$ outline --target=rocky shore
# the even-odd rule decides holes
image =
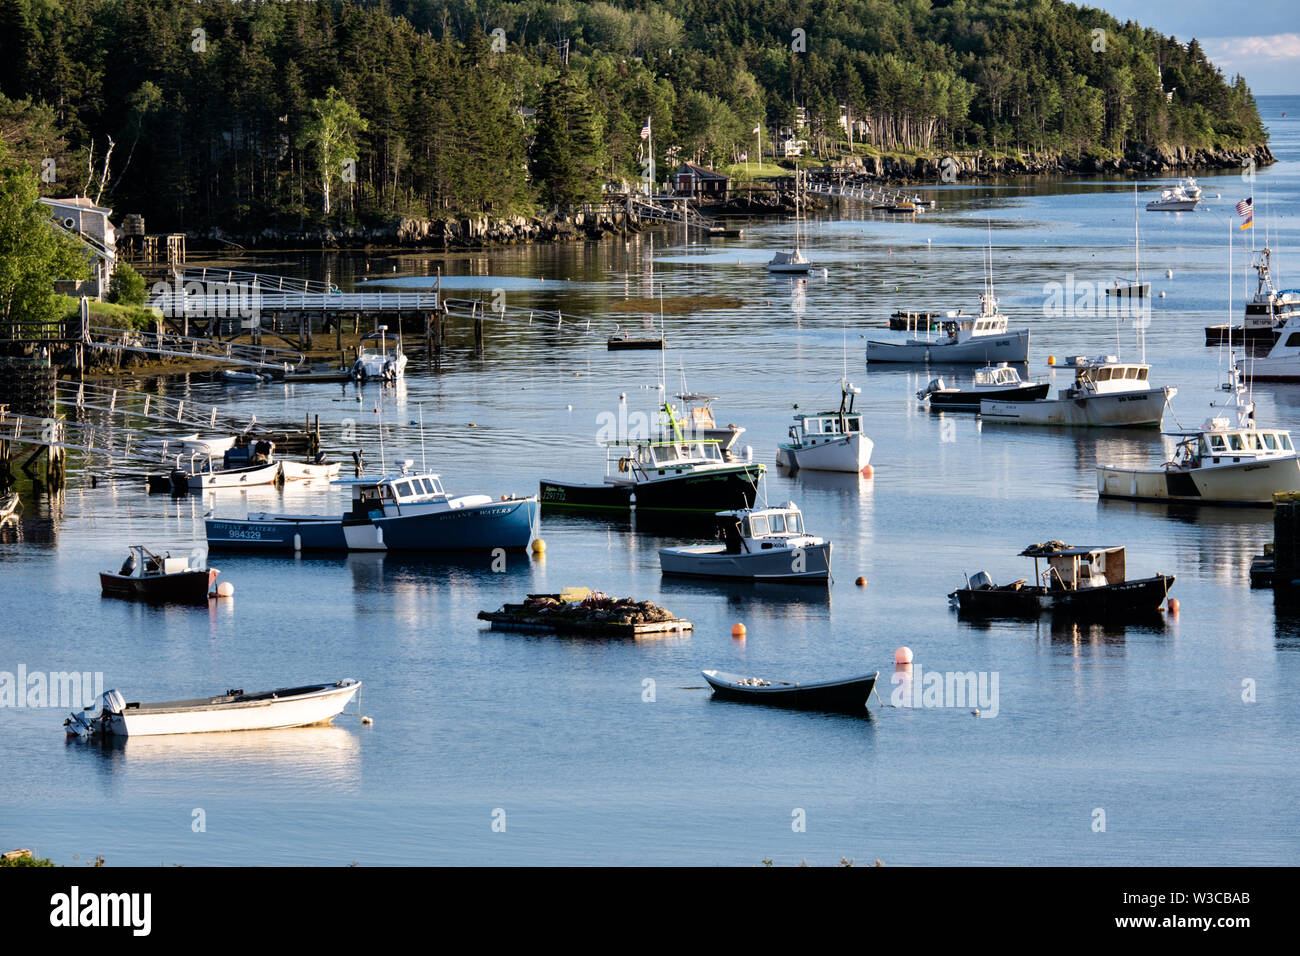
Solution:
[[[990,177],[1040,174],[1081,175],[1139,173],[1171,173],[1178,171],[1200,169],[1241,169],[1253,163],[1257,168],[1271,164],[1277,160],[1265,143],[1252,148],[1212,150],[1175,147],[1139,148],[1123,158],[1074,157],[1058,153],[1041,154],[1025,153],[1020,157],[1002,156],[994,157],[965,153],[924,157],[911,161],[890,157],[863,157],[861,174],[887,185],[914,185],[944,181],[944,170],[955,167],[957,181]]]
[[[198,242],[252,248],[321,248],[402,247],[454,250],[534,242],[593,240],[640,230],[641,222],[621,210],[499,218],[483,216],[430,219],[402,218],[356,228],[287,230],[268,227],[254,234],[231,234],[218,230],[192,237]],[[1060,153],[987,156],[980,153],[938,154],[913,160],[896,157],[859,157],[861,165],[814,171],[816,178],[844,179],[884,186],[914,186],[955,181],[972,181],[1005,176],[1040,175],[1115,175],[1127,173],[1169,173],[1202,169],[1242,169],[1251,163],[1263,167],[1277,161],[1266,143],[1251,148],[1211,150],[1176,147],[1141,148],[1122,158],[1074,157]],[[793,208],[793,195],[777,191],[767,196],[746,196],[702,212],[708,213],[762,215],[789,213]]]

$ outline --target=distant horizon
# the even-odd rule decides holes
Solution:
[[[1195,37],[1208,57],[1229,79],[1238,74],[1242,75],[1255,96],[1300,95],[1294,87],[1300,74],[1300,24],[1294,11],[1294,0],[1263,0],[1251,6],[1249,20],[1243,21],[1238,7],[1215,0],[1070,0],[1078,6],[1104,10],[1122,22],[1131,20],[1185,43]],[[1243,22],[1249,22],[1250,35],[1240,33]]]

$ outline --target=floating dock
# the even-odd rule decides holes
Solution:
[[[498,611],[479,611],[478,619],[490,622],[493,629],[531,631],[605,637],[636,637],[693,630],[693,624],[650,602],[636,602],[629,598],[614,599],[582,589],[568,589],[560,594],[528,594],[523,604],[506,604]]]

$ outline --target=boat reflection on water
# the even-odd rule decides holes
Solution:
[[[465,552],[461,551],[406,553],[356,552],[348,554],[340,561],[350,571],[355,591],[400,592],[414,590],[443,589],[460,585],[476,588],[485,584],[494,586],[504,581],[517,581],[531,576],[534,562],[538,559],[518,550],[497,549],[497,552]]]
[[[802,489],[835,493],[845,497],[851,495],[869,497],[874,493],[874,481],[858,473],[802,470],[792,471],[784,466],[777,465],[776,470],[779,476],[797,482]],[[773,493],[772,498],[780,497]]]
[[[957,614],[961,629],[990,634],[997,631],[999,637],[1023,637],[1032,636],[1038,641],[1045,641],[1054,646],[1071,646],[1078,650],[1090,647],[1123,646],[1130,635],[1163,636],[1171,630],[1170,623],[1162,612],[1155,612],[1138,620],[1124,623],[1076,621],[1067,616],[1046,614],[1037,620],[983,619]]]
[[[273,787],[277,781],[297,791],[305,787],[352,791],[361,788],[361,739],[357,730],[332,725],[286,729],[133,737],[107,736],[90,747],[69,738],[66,752],[71,759],[98,760],[106,777],[126,778],[128,774],[161,772],[171,783],[190,777],[196,780],[243,780],[262,791]],[[336,721],[358,721],[347,713],[337,716]],[[356,705],[351,705],[348,713],[356,712]]]
[[[725,598],[727,605],[745,613],[748,619],[766,620],[770,619],[799,620],[797,610],[801,608],[830,610],[831,602],[831,587],[806,583],[798,584],[758,581],[733,581],[722,579],[697,579],[664,576],[660,583],[660,593],[667,597],[672,595],[705,597],[712,596]]]

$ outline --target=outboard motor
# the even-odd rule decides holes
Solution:
[[[174,468],[169,475],[169,479],[171,494],[175,497],[183,497],[189,493],[188,474],[179,468]]]
[[[923,400],[931,394],[944,389],[945,385],[943,379],[941,377],[930,380],[926,388],[917,392],[918,399]]]
[[[367,374],[364,366],[359,357],[355,360],[351,370],[351,377],[358,382],[363,382],[367,379]]]
[[[988,573],[984,571],[979,571],[970,578],[969,582],[971,590],[989,590],[995,587],[993,581]]]

